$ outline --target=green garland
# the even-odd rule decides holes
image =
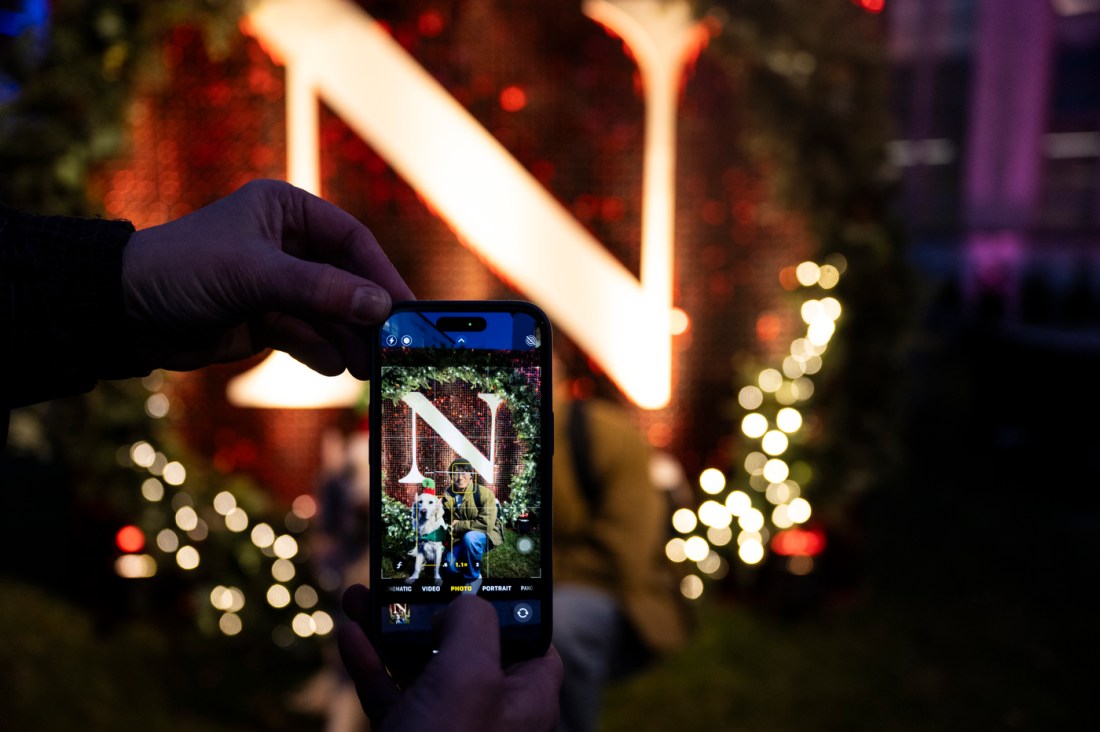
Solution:
[[[513,424],[519,438],[527,444],[527,455],[539,455],[542,446],[540,406],[538,395],[522,374],[499,364],[499,356],[491,352],[462,353],[462,365],[453,365],[459,355],[445,349],[433,356],[434,348],[416,352],[417,356],[432,360],[431,364],[396,369],[399,377],[386,380],[381,390],[381,397],[396,405],[407,394],[432,388],[437,383],[447,383],[461,380],[484,392],[502,396],[511,412]],[[511,522],[520,513],[527,508],[533,489],[537,487],[537,466],[534,461],[524,459],[522,468],[514,477],[510,486],[509,501],[502,503],[505,520]]]
[[[382,497],[382,524],[385,528],[385,532],[382,537],[382,547],[383,557],[389,558],[406,554],[414,536],[414,529],[409,507],[383,492]]]

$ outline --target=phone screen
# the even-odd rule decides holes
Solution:
[[[550,636],[550,470],[552,443],[550,325],[540,310],[524,302],[437,302],[399,303],[378,331],[371,388],[372,556],[373,637],[386,663],[419,666],[432,654],[432,617],[459,593],[476,593],[494,604],[501,624],[502,654],[507,662],[545,652]]]

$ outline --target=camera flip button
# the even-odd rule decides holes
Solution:
[[[523,623],[529,622],[533,617],[534,613],[530,605],[522,602],[516,604],[513,609],[513,616],[518,622]]]

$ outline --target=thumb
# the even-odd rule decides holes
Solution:
[[[386,290],[372,281],[331,265],[303,260],[278,250],[270,250],[261,279],[264,290],[256,294],[268,309],[289,312],[308,320],[320,319],[361,324],[378,324],[391,312],[392,298]]]

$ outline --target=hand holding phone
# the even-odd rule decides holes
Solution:
[[[461,594],[476,594],[488,600],[498,615],[500,654],[505,663],[540,657],[549,646],[551,631],[551,524],[552,392],[550,326],[544,314],[531,304],[517,301],[422,301],[397,304],[374,336],[370,398],[371,492],[371,581],[373,604],[366,627],[374,646],[392,672],[417,672],[437,651],[432,619]],[[469,638],[472,648],[485,639]]]
[[[419,677],[392,678],[362,629],[368,624],[373,605],[370,591],[360,585],[352,585],[343,597],[344,610],[353,622],[340,627],[338,638],[339,653],[356,687],[361,702],[374,727],[381,729],[384,721],[390,729],[431,729],[444,724],[450,730],[476,729],[480,732],[523,730],[551,730],[556,726],[563,669],[561,659],[552,646],[541,656],[502,669],[496,612],[489,603],[469,594],[451,604],[439,618],[439,653],[431,660]],[[469,638],[486,638],[478,653],[469,653]]]

